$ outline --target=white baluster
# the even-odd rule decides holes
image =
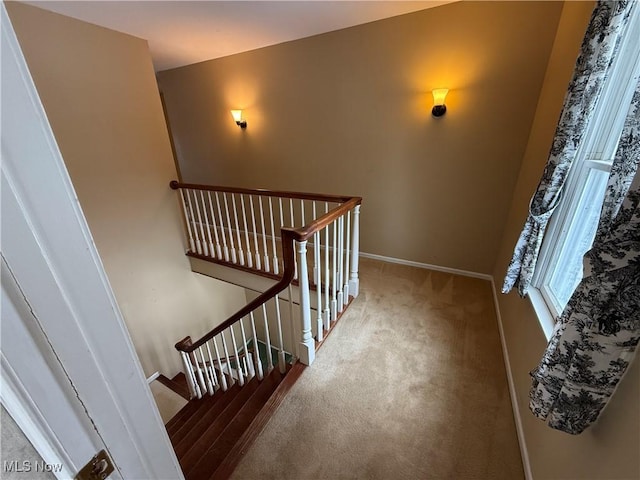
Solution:
[[[244,196],[243,194],[240,195],[241,203],[241,207],[243,219],[244,233],[245,237],[246,249],[246,254],[247,264],[249,268],[253,268],[253,260],[251,252],[251,247],[249,237],[249,233],[247,225],[247,220]]]
[[[228,387],[227,380],[227,378],[224,372],[223,366],[215,337],[212,338],[212,339],[217,362],[219,368],[222,387],[223,391],[227,391]]]
[[[291,228],[295,228],[294,212],[293,199],[291,198],[289,199],[290,217],[290,224]]]
[[[218,230],[215,217],[215,213],[214,208],[212,203],[211,192],[207,192],[208,197],[209,209],[211,216],[214,235],[216,246],[215,253],[216,251],[216,258],[220,260],[223,258],[221,246],[220,244]]]
[[[226,193],[224,191],[222,194],[223,198],[229,232],[228,231],[231,250],[231,259],[233,264],[237,263],[237,258],[236,254],[235,243],[233,233],[233,229],[232,224],[230,218],[229,210]]]
[[[241,234],[239,226],[238,214],[236,206],[235,195],[231,192],[232,205],[233,213],[235,221],[236,233],[237,237],[238,251],[239,263],[243,266],[245,265],[244,254],[242,247],[241,238]]]
[[[312,336],[311,325],[310,300],[309,291],[309,283],[306,256],[306,251],[307,241],[297,242],[298,248],[298,256],[300,272],[299,278],[300,303],[302,330],[302,336],[300,344],[300,361],[306,365],[311,365],[315,358],[315,343]]]
[[[233,376],[229,357],[230,357],[228,349],[226,340],[224,335],[224,331],[220,333],[220,335],[224,353],[225,359],[225,361],[230,379],[231,379],[232,383],[235,383],[235,380]]]
[[[221,237],[222,235],[223,246],[224,260],[228,262],[230,260],[226,237],[224,220],[222,214],[218,192],[215,192],[216,205],[218,212],[218,217],[220,221]]]
[[[277,324],[277,332],[280,351],[279,352],[279,361],[278,359],[280,373],[284,374],[286,370],[285,357],[282,329],[280,307],[278,294],[275,297],[276,318]]]
[[[290,343],[292,350],[291,354],[294,354],[296,358],[299,358],[299,351],[298,342],[296,341],[297,337],[296,329],[297,323],[294,316],[294,305],[292,285],[290,283],[288,287],[289,303]]]
[[[338,266],[337,285],[338,289],[337,300],[337,308],[338,312],[342,312],[344,307],[343,296],[343,283],[344,261],[344,214],[337,219],[338,225]]]
[[[180,192],[182,201],[182,205],[186,223],[187,227],[190,251],[194,252],[196,251],[194,239],[192,233],[190,216],[188,212],[185,198],[183,189],[180,187]]]
[[[293,199],[291,198],[289,199],[290,217],[290,224],[291,228],[295,228],[294,209]],[[294,279],[297,280],[298,278],[298,271],[297,258],[294,254]]]
[[[314,254],[313,277],[313,283],[317,286],[319,286],[319,280],[318,282],[319,274],[319,254],[315,254],[316,250],[315,249],[315,245],[318,244],[316,234],[314,234]],[[315,221],[316,217],[316,203],[314,200],[312,203],[312,221]]]
[[[244,357],[242,358],[243,368],[244,366],[245,375],[248,379],[253,377],[253,373],[250,370],[249,366],[251,357],[249,352],[246,352]],[[249,364],[247,361],[247,356],[249,359]]]
[[[270,271],[269,260],[267,249],[266,237],[267,235],[265,227],[264,214],[263,206],[261,197],[258,197],[261,224],[263,245],[264,255],[264,271],[268,272]]]
[[[350,235],[351,215],[351,211],[348,211],[346,215],[347,219],[346,245],[345,273],[343,291],[344,289],[344,296],[343,301],[346,306],[349,302],[349,284],[348,277],[350,261],[350,243],[351,239]]]
[[[265,327],[265,335],[267,355],[267,360],[268,372],[270,372],[274,369],[273,363],[271,347],[270,334],[269,329],[267,312],[265,304],[262,304],[262,309]]]
[[[200,239],[198,235],[197,223],[196,223],[194,211],[191,198],[190,191],[186,189],[187,199],[188,199],[189,211],[190,211],[193,224],[193,231],[195,236],[196,248],[196,253],[202,254],[202,245]],[[195,191],[194,194],[195,196]]]
[[[209,256],[208,249],[208,245],[205,237],[204,230],[204,226],[202,220],[200,204],[197,197],[196,190],[193,193],[194,198],[194,202],[196,206],[196,211],[199,225],[200,229],[200,234],[202,249],[205,256]]]
[[[244,385],[244,375],[241,366],[239,354],[236,341],[235,334],[233,328],[233,324],[229,329],[231,333],[232,343],[235,357],[236,361],[236,368],[238,379],[239,385],[242,386]],[[231,366],[230,361],[228,361],[230,370]]]
[[[279,197],[279,215],[280,221],[279,232],[281,232],[281,229],[284,225],[283,205],[282,197]],[[282,261],[283,266],[284,268],[284,258]]]
[[[215,391],[212,379],[210,378],[210,374],[209,369],[207,365],[206,359],[205,359],[202,347],[198,347],[198,351],[200,355],[202,363],[202,367],[204,371],[204,374],[206,386],[209,395],[213,395]],[[197,357],[195,354],[196,358],[197,361]]]
[[[247,339],[244,325],[243,321],[244,317],[240,319],[240,327],[243,345],[243,349],[245,357],[249,359],[248,367],[245,362],[245,372],[247,379],[252,378],[255,374],[251,361],[251,355],[248,350],[247,343]]]
[[[247,349],[247,339],[244,325],[243,321],[244,317],[240,319],[240,327],[243,346],[242,350],[246,353]]]
[[[195,376],[192,365],[190,361],[187,353],[180,351],[184,371],[188,386],[191,398],[201,398],[202,395],[196,381]]]
[[[192,359],[195,364],[194,368],[196,375],[197,383],[199,386],[201,391],[201,395],[199,398],[203,395],[207,387],[204,379],[202,370],[197,359],[195,351],[191,353]]]
[[[358,205],[354,208],[353,219],[352,251],[351,267],[351,271],[349,283],[349,292],[354,298],[358,296],[359,290],[358,266],[359,258],[359,223],[360,205]]]
[[[306,224],[306,219],[305,210],[304,199],[300,199],[301,213],[301,226],[305,226]],[[307,267],[308,269],[308,264]]]
[[[215,389],[221,388],[220,387],[220,383],[217,377],[214,359],[211,352],[209,340],[208,342],[207,340],[206,345],[209,360],[210,370]]]
[[[330,271],[329,267],[330,245],[330,225],[328,225],[324,228],[325,234],[325,246],[324,250],[325,256],[325,300],[324,307],[325,305],[324,314],[324,322],[325,330],[329,332],[330,326],[330,321],[331,317],[330,312]],[[328,213],[328,203],[325,202],[325,214]]]
[[[252,329],[253,343],[254,347],[255,359],[255,367],[257,371],[258,379],[261,380],[263,379],[263,371],[262,364],[260,356],[259,345],[257,335],[256,333],[255,320],[253,312],[250,312],[250,321]]]
[[[274,224],[275,222],[273,212],[272,197],[268,197],[269,205],[269,212],[271,224],[271,236],[272,240],[273,260],[273,271],[276,276],[279,272],[278,260],[276,248],[276,240]]]
[[[208,240],[209,250],[209,254],[211,257],[215,257],[215,252],[211,234],[211,227],[209,223],[208,214],[204,197],[204,191],[200,190],[201,203],[205,221]]]
[[[250,208],[251,212],[252,222],[254,241],[256,268],[257,270],[261,270],[261,260],[259,252],[259,246],[257,236],[257,232],[255,214],[254,206],[253,201],[253,196],[250,196]],[[258,199],[259,201],[259,196]]]
[[[320,263],[321,254],[320,249],[320,232],[316,232],[314,235],[314,268],[317,299],[317,317],[316,321],[317,331],[317,341],[320,342],[323,340],[323,330],[322,307],[322,286],[320,274],[320,269],[317,267]]]
[[[337,221],[334,220],[331,225],[332,225],[332,266],[331,277],[332,281],[331,314],[331,320],[335,322],[337,317],[337,249]]]

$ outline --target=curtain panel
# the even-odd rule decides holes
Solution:
[[[584,257],[584,276],[556,325],[551,339],[540,364],[531,374],[533,378],[530,396],[530,408],[534,415],[548,422],[549,426],[573,434],[579,434],[596,421],[635,355],[640,338],[640,177],[637,172],[640,161],[640,82],[636,88],[618,147],[607,186],[607,198],[604,204],[593,247]]]
[[[622,0],[620,1],[599,1],[593,11],[570,84],[565,98],[563,108],[549,156],[542,178],[531,200],[529,211],[523,230],[517,242],[503,285],[502,292],[507,293],[515,286],[520,296],[525,297],[531,283],[543,238],[549,220],[560,199],[569,170],[588,126],[588,122],[610,71],[611,62],[617,50],[621,34],[627,24],[634,1]]]

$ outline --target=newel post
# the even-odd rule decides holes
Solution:
[[[352,241],[352,251],[351,266],[349,284],[349,294],[353,296],[354,298],[358,296],[359,290],[359,280],[358,275],[359,263],[359,223],[360,205],[356,205],[353,211]]]
[[[184,371],[188,386],[191,398],[201,398],[203,394],[198,383],[193,365],[194,362],[197,366],[197,361],[194,355],[183,351],[192,344],[191,336],[187,336],[175,345],[175,347],[180,353]]]
[[[312,336],[311,317],[310,298],[308,274],[307,259],[306,255],[307,249],[307,240],[300,242],[296,242],[298,246],[298,263],[299,269],[298,276],[300,296],[300,307],[301,313],[302,335],[300,344],[299,355],[300,361],[306,365],[311,365],[315,358],[315,342]]]

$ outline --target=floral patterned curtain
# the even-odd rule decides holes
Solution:
[[[634,95],[618,147],[607,186],[607,194],[594,244],[584,259],[584,276],[558,321],[541,363],[531,374],[533,378],[530,400],[530,410],[538,417],[547,421],[551,427],[573,434],[579,434],[596,420],[615,389],[633,358],[640,339],[640,175],[636,175],[640,158],[640,83]]]
[[[530,285],[544,234],[549,220],[561,196],[568,172],[587,127],[587,123],[592,113],[605,81],[610,73],[611,60],[614,58],[621,33],[628,22],[629,15],[636,2],[629,0],[599,1],[594,10],[584,39],[571,83],[568,90],[550,154],[543,176],[531,201],[529,214],[515,248],[513,257],[509,265],[502,292],[507,294],[515,285],[519,294],[524,298]]]

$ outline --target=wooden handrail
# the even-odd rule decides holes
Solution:
[[[295,240],[300,241],[308,240],[310,238],[317,232],[321,230],[332,222],[358,205],[360,205],[362,201],[362,197],[351,197],[351,198],[309,224],[303,227],[298,228],[294,230],[295,234]]]
[[[228,328],[285,289],[291,282],[294,276],[294,248],[293,244],[295,237],[293,229],[285,227],[281,229],[284,266],[284,270],[282,278],[274,285],[238,311],[225,321],[198,340],[191,344],[187,344],[183,341],[176,344],[174,348],[189,354],[212,338]]]
[[[355,197],[345,196],[333,195],[297,192],[260,189],[252,189],[232,187],[204,185],[199,184],[181,183],[175,180],[170,182],[170,188],[176,190],[180,188],[184,188],[208,191],[217,191],[221,192],[268,196],[275,197],[322,201],[338,203],[345,202]]]
[[[349,197],[288,192],[222,187],[180,183],[176,181],[172,181],[169,186],[173,189],[186,188],[204,190],[266,195],[271,196],[336,202],[341,204],[307,225],[296,229],[288,227],[281,227],[282,254],[284,263],[284,269],[282,277],[278,282],[197,341],[192,343],[191,338],[186,337],[175,345],[176,349],[189,354],[204,344],[209,340],[225,330],[275,296],[289,286],[295,276],[295,260],[294,241],[302,242],[307,240],[338,218],[362,203],[362,197]]]
[[[246,358],[247,354],[248,353],[252,354],[256,351],[253,349],[247,349],[242,352],[237,354],[238,356],[233,355],[229,355],[229,356],[219,360],[213,357],[211,360],[212,363],[222,363],[226,360],[227,361],[235,360],[238,361],[239,359]],[[179,342],[174,347],[178,349],[178,345],[191,345],[192,341],[190,336],[188,336]],[[202,365],[202,363],[196,359],[190,358],[192,365],[196,363]],[[205,364],[209,364],[209,362],[205,361]]]

